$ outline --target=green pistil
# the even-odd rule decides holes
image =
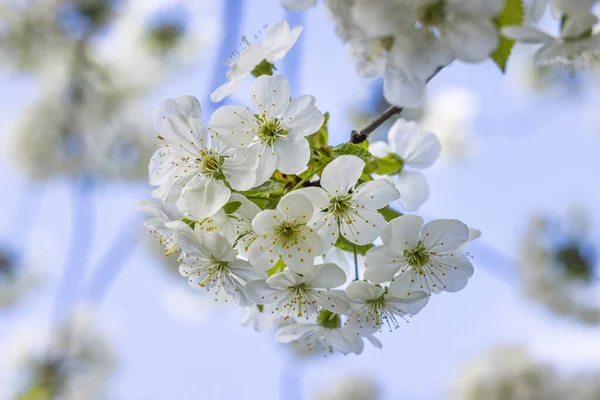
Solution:
[[[419,241],[417,245],[418,246],[411,250],[405,250],[404,255],[406,258],[408,263],[413,266],[420,267],[428,263],[430,259],[429,251],[426,251],[425,247],[422,241]]]
[[[276,227],[275,233],[285,242],[297,242],[297,238],[298,230],[296,225],[284,221],[277,229]]]
[[[341,319],[339,315],[323,309],[319,313],[317,319],[317,323],[322,326],[329,329],[336,329],[341,327]]]
[[[261,142],[272,146],[276,139],[279,137],[288,135],[288,132],[280,127],[280,120],[276,118],[272,120],[268,120],[264,113],[261,118],[262,122],[258,130],[258,137]]]
[[[334,197],[330,199],[329,208],[330,212],[337,216],[345,216],[349,211],[351,207],[350,200],[352,195],[347,195],[342,197]]]
[[[266,60],[263,60],[253,69],[251,73],[254,77],[258,77],[264,75],[272,76],[273,75],[273,71],[277,69],[275,67],[274,65],[270,63],[265,59]]]
[[[440,1],[427,5],[423,6],[417,11],[418,19],[419,23],[426,27],[436,27],[440,25],[440,23],[444,21],[446,17],[445,8],[445,0],[440,0]]]
[[[203,151],[202,157],[199,161],[202,172],[205,176],[212,178],[218,178],[222,176],[222,167],[224,159],[219,154],[210,152],[211,153],[204,153]]]

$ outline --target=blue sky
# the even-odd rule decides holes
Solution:
[[[430,95],[449,86],[462,86],[474,92],[481,102],[481,113],[476,123],[482,146],[471,160],[461,163],[440,162],[426,172],[432,194],[420,213],[427,217],[456,218],[483,231],[482,242],[505,258],[494,258],[475,245],[472,251],[476,272],[466,289],[458,293],[435,296],[424,311],[393,333],[382,331],[383,351],[367,345],[362,356],[338,356],[297,361],[286,348],[274,342],[270,334],[261,335],[239,325],[238,310],[217,307],[201,322],[184,322],[165,311],[162,297],[174,285],[187,286],[164,273],[142,239],[128,250],[133,253],[99,309],[99,317],[114,343],[119,363],[110,386],[110,399],[277,399],[282,393],[281,382],[287,382],[286,398],[293,398],[289,388],[301,387],[304,397],[343,373],[362,373],[373,377],[384,389],[386,399],[440,399],[461,364],[494,344],[526,344],[538,356],[570,371],[580,368],[600,368],[600,331],[558,318],[523,297],[513,276],[520,236],[529,216],[534,213],[561,213],[572,204],[587,206],[597,227],[600,223],[597,209],[600,199],[598,185],[600,126],[589,124],[583,113],[600,102],[591,95],[598,82],[591,81],[581,97],[531,93],[515,87],[516,68],[509,67],[508,76],[503,76],[491,62],[474,66],[455,64],[441,73],[430,83]],[[304,14],[302,61],[297,67],[301,86],[292,86],[292,95],[313,94],[322,110],[331,112],[330,135],[334,144],[348,140],[351,129],[347,112],[366,96],[368,85],[356,76],[342,45],[321,6]],[[0,315],[0,342],[7,340],[13,326],[27,319],[49,324],[57,278],[64,265],[71,233],[70,182],[61,178],[46,185],[42,206],[28,244],[43,256],[39,266],[49,277],[42,287],[16,309]],[[94,188],[95,225],[90,268],[94,268],[124,221],[133,221],[137,212],[132,208],[133,201],[149,197],[149,189],[145,184],[106,183]],[[189,93],[205,100],[214,52],[199,66],[185,68],[172,76],[146,99],[148,119],[161,99]],[[0,139],[4,139],[10,122],[37,94],[35,82],[26,77],[4,73],[0,75]],[[15,230],[13,214],[26,181],[8,161],[2,158],[0,170],[3,192],[0,201],[1,236],[9,239]],[[250,35],[284,16],[274,0],[258,0],[247,7],[242,32]],[[231,98],[231,103],[246,104],[248,83]]]

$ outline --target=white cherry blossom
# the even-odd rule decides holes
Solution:
[[[257,280],[248,283],[245,288],[246,296],[253,302],[259,304],[266,304],[277,303],[279,312],[287,317],[294,316],[307,318],[317,312],[320,307],[336,313],[343,313],[350,307],[345,293],[341,290],[330,290],[345,284],[346,276],[343,270],[335,264],[327,263],[326,264],[316,265],[307,273],[300,275],[290,270],[286,270],[273,275],[266,280]]]
[[[246,299],[243,288],[246,282],[263,278],[264,274],[252,267],[247,261],[237,258],[235,251],[227,239],[215,232],[207,232],[201,233],[189,230],[188,232],[178,232],[174,234],[174,241],[181,249],[185,256],[180,268],[181,275],[187,277],[191,288],[204,288],[208,291],[214,290],[217,296],[222,288],[227,293],[241,306],[248,306],[253,304]]]
[[[231,193],[224,180],[235,190],[247,190],[254,186],[256,169],[258,158],[255,149],[236,149],[228,148],[222,143],[209,135],[208,131],[200,120],[171,113],[163,122],[161,136],[167,143],[156,151],[150,163],[150,184],[160,187],[153,192],[153,196],[159,198],[167,204],[177,204],[179,208],[195,218],[210,217],[220,210],[229,200]]]
[[[174,114],[190,118],[194,118],[201,121],[203,117],[200,103],[196,97],[187,95],[183,95],[175,98],[176,99],[167,98],[162,101],[155,115],[155,126],[158,131],[162,130],[162,125],[164,120],[171,115]]]
[[[388,134],[388,143],[380,141],[371,144],[369,150],[374,156],[382,158],[387,156],[398,157],[402,167],[396,175],[389,176],[400,193],[399,201],[403,208],[411,211],[416,210],[429,198],[429,187],[425,178],[420,172],[410,169],[423,169],[432,165],[440,155],[441,145],[436,135],[432,133],[420,131],[419,127],[415,122],[398,119],[391,127]]]
[[[282,75],[269,76],[263,75],[256,79],[250,89],[252,106],[255,111],[239,106],[224,106],[214,112],[208,126],[216,136],[228,146],[235,148],[249,147],[257,150],[260,161],[257,172],[256,185],[260,185],[270,178],[274,171],[278,170],[286,174],[295,174],[305,168],[310,158],[310,147],[305,137],[314,133],[323,125],[324,116],[315,105],[316,99],[310,95],[303,95],[292,99],[290,96],[291,90],[287,79]]]
[[[139,201],[134,204],[135,208],[148,214],[151,217],[144,222],[144,226],[148,228],[153,235],[158,239],[161,245],[169,255],[174,251],[174,246],[173,235],[176,230],[181,227],[181,224],[186,225],[182,220],[185,217],[176,209],[154,201]]]
[[[251,264],[258,269],[266,271],[272,268],[281,260],[285,266],[295,272],[303,274],[308,272],[313,268],[314,258],[322,254],[323,250],[323,243],[320,235],[307,225],[313,214],[313,205],[307,197],[297,192],[293,192],[284,196],[280,201],[275,210],[265,210],[259,213],[254,219],[252,225],[257,237],[248,249],[248,258]]]
[[[344,354],[354,353],[361,354],[364,347],[363,339],[352,330],[341,324],[341,318],[339,314],[335,314],[327,311],[322,311],[317,319],[317,323],[303,323],[295,322],[289,323],[279,328],[275,334],[275,339],[280,342],[285,343],[295,343],[306,346],[309,352],[318,352],[333,353],[334,350]]]
[[[403,318],[407,315],[414,315],[424,308],[429,299],[429,294],[423,291],[415,291],[409,294],[397,295],[391,295],[383,288],[364,281],[353,281],[345,290],[348,298],[354,302],[354,312],[351,313],[346,324],[348,328],[363,335],[369,335],[381,329],[384,323],[391,327],[398,328],[399,324],[397,318]]]
[[[380,235],[384,245],[367,250],[365,261],[366,267],[365,278],[374,283],[390,282],[389,294],[401,296],[411,295],[416,291],[423,291],[429,293],[437,293],[441,291],[455,292],[464,288],[474,271],[470,259],[459,250],[469,240],[469,228],[463,223],[457,220],[441,219],[432,221],[423,226],[423,220],[420,216],[406,215],[392,220]]]
[[[381,179],[365,182],[357,186],[358,181],[363,172],[365,164],[360,158],[350,155],[344,155],[335,159],[326,166],[321,175],[321,187],[309,187],[296,191],[307,196],[313,202],[316,213],[308,224],[322,235],[326,251],[334,246],[340,233],[353,244],[364,245],[374,241],[386,224],[384,217],[377,210],[400,198],[400,194],[389,181]]]
[[[591,30],[598,21],[597,17],[590,13],[571,15],[562,26],[560,37],[554,37],[536,28],[529,26],[507,26],[502,29],[503,35],[523,43],[543,45],[536,52],[534,56],[535,63],[541,66],[556,65],[565,65],[572,71],[574,67],[595,60],[600,54],[600,34],[591,34]]]
[[[222,101],[226,97],[237,89],[244,79],[246,79],[259,64],[264,61],[272,64],[282,59],[293,46],[296,42],[303,28],[301,25],[297,25],[290,29],[288,22],[284,20],[271,27],[266,33],[264,42],[247,47],[231,65],[230,69],[227,73],[227,82],[222,85],[211,94],[211,101],[216,102]]]

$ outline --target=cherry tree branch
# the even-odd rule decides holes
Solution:
[[[391,106],[385,111],[377,118],[364,128],[359,131],[355,130],[352,131],[351,136],[350,143],[359,144],[363,142],[368,139],[369,135],[374,131],[380,126],[392,117],[402,112],[403,108],[395,106]]]

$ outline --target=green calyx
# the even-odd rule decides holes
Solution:
[[[276,67],[265,59],[264,59],[253,69],[251,73],[254,77],[258,78],[259,76],[266,75],[271,76],[273,75],[273,71],[276,70]]]
[[[404,250],[404,256],[407,260],[408,264],[412,266],[420,267],[426,264],[430,261],[430,253],[426,249],[422,241],[419,241],[417,245],[414,249],[408,250]]]
[[[165,24],[152,29],[148,33],[148,40],[151,46],[159,52],[164,53],[176,46],[184,33],[183,28],[176,24]]]
[[[341,319],[339,315],[327,310],[323,309],[319,312],[317,319],[317,323],[322,326],[329,329],[336,329],[341,327]]]

